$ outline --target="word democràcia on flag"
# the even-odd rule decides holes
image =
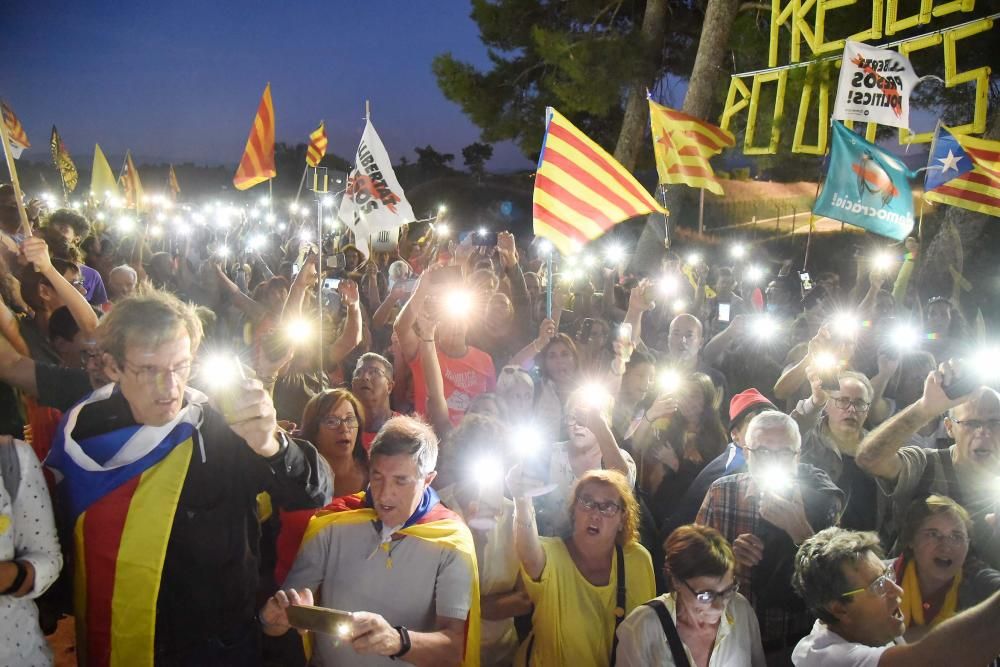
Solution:
[[[914,226],[913,199],[908,179],[916,176],[903,163],[886,151],[862,138],[838,121],[834,121],[830,158],[822,189],[813,207],[813,213],[860,227],[877,234],[898,240],[905,239]]]
[[[386,150],[369,119],[357,151],[355,165],[348,176],[347,184],[338,213],[338,218],[354,232],[355,244],[365,255],[369,255],[369,238],[384,232],[396,232],[401,225],[415,221],[414,213],[394,173]]]
[[[923,79],[916,75],[908,58],[896,51],[872,47],[857,42],[847,41],[844,49],[837,90],[832,117],[838,120],[873,122],[883,125],[909,129],[909,99],[912,89]]]

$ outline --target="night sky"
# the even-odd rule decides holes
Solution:
[[[488,59],[465,0],[368,2],[224,1],[114,2],[103,0],[60,2],[19,0],[5,7],[0,52],[0,95],[14,108],[33,144],[25,159],[47,160],[50,126],[56,124],[70,152],[88,167],[95,142],[109,155],[121,155],[130,148],[138,161],[237,165],[264,86],[271,81],[278,141],[301,143],[323,118],[330,138],[330,151],[349,158],[356,148],[363,128],[364,99],[372,100],[372,121],[394,161],[403,155],[413,159],[413,147],[427,145],[457,155],[453,167],[462,168],[461,147],[479,139],[478,130],[439,90],[431,70],[432,57],[447,50],[483,69]],[[532,166],[512,144],[497,144],[489,168],[499,170]]]

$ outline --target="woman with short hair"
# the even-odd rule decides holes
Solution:
[[[664,547],[666,552],[665,572],[671,591],[636,608],[618,627],[617,667],[647,666],[765,666],[758,622],[750,603],[739,593],[734,574],[735,559],[730,545],[720,533],[712,528],[693,524],[679,527],[671,534]]]

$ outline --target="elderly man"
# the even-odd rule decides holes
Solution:
[[[390,398],[394,385],[394,369],[392,363],[381,355],[369,352],[363,355],[358,360],[352,378],[351,390],[361,403],[364,409],[364,430],[362,434],[362,444],[368,452],[375,436],[388,419],[399,415],[390,407]]]
[[[342,509],[317,516],[307,529],[301,550],[285,582],[287,589],[270,598],[260,614],[265,633],[277,637],[289,630],[288,604],[311,604],[318,589],[320,606],[352,612],[352,621],[340,637],[317,634],[315,665],[389,665],[397,657],[417,665],[456,665],[478,663],[479,596],[475,552],[471,534],[460,518],[442,505],[430,484],[436,477],[437,439],[429,426],[413,418],[402,416],[389,419],[373,442],[370,459],[370,488],[362,495],[345,497]]]
[[[126,264],[112,268],[109,275],[108,284],[108,290],[110,298],[114,302],[131,295],[135,292],[138,282],[138,275],[134,268]]]
[[[892,500],[894,517],[902,517],[912,501],[935,493],[953,498],[969,511],[974,523],[973,539],[978,555],[995,568],[1000,567],[1000,545],[995,522],[997,477],[1000,473],[1000,395],[992,389],[983,387],[952,400],[945,391],[960,380],[951,364],[945,363],[927,376],[921,398],[885,422],[862,441],[857,458],[858,465],[878,477],[880,487]],[[903,446],[924,424],[947,412],[945,427],[955,444],[946,449],[926,449],[916,446]]]
[[[934,627],[916,643],[904,644],[901,638],[906,627],[900,607],[903,590],[895,583],[894,570],[883,562],[876,534],[829,528],[804,541],[797,554],[793,586],[817,618],[811,633],[800,641],[792,655],[792,663],[798,667],[908,667],[915,665],[988,665],[1000,651],[1000,633],[995,632],[1000,616],[1000,592],[980,604]]]
[[[695,522],[719,530],[732,545],[737,562],[736,575],[741,591],[751,602],[758,616],[764,650],[772,657],[786,656],[798,640],[808,632],[809,623],[802,602],[788,590],[796,547],[818,530],[835,524],[843,503],[843,494],[821,470],[799,462],[801,439],[797,425],[792,418],[778,411],[765,411],[753,418],[747,428],[744,446],[749,472],[719,478],[709,489]]]
[[[858,466],[855,460],[862,440],[867,433],[864,424],[872,402],[874,391],[871,383],[865,375],[851,371],[840,371],[837,381],[840,388],[826,392],[819,376],[810,371],[809,378],[812,390],[810,397],[799,401],[791,416],[799,423],[803,441],[801,460],[822,469],[846,495],[845,507],[839,526],[857,530],[876,530],[886,509],[873,476]]]
[[[311,444],[293,441],[278,430],[270,397],[257,380],[236,380],[218,391],[219,411],[209,405],[207,396],[188,387],[202,335],[201,325],[191,308],[169,294],[157,292],[120,301],[97,330],[109,383],[67,412],[46,462],[56,473],[67,526],[75,537],[75,612],[85,664],[250,665],[260,664],[254,599],[258,578],[259,531],[256,510],[256,495],[268,490],[274,502],[290,509],[323,506],[332,492],[330,476]]]

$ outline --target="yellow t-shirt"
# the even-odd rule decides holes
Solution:
[[[515,664],[520,667],[593,666],[607,665],[610,659],[615,623],[614,612],[617,594],[617,553],[613,554],[609,584],[595,587],[580,573],[561,538],[541,537],[541,545],[546,555],[546,564],[538,581],[534,581],[522,570],[525,589],[535,606],[532,620],[533,632],[520,647]],[[626,589],[625,614],[655,596],[654,574],[650,554],[639,543],[624,546]],[[527,646],[532,643],[530,664],[527,661]]]

